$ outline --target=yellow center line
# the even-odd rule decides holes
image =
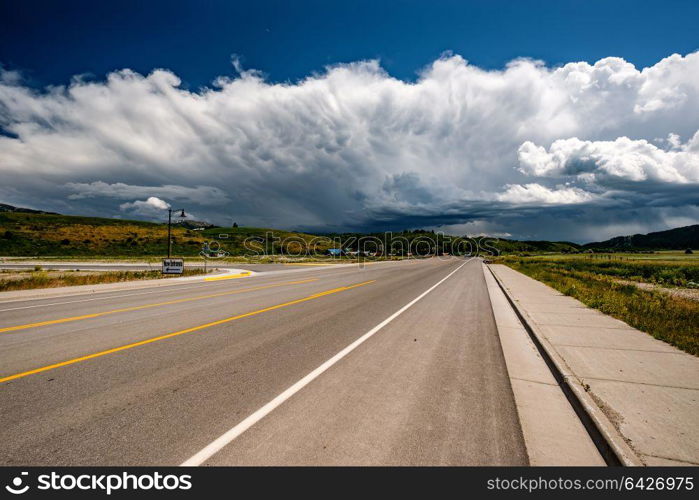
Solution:
[[[252,273],[248,272],[244,272],[240,273],[220,276],[206,277],[205,276],[204,281],[215,281],[231,279],[236,279],[246,277],[250,277]]]
[[[342,265],[355,264],[370,265],[380,263],[375,261],[367,262],[361,262],[357,261],[355,262],[348,262],[326,263],[285,263],[282,265],[289,266],[311,266],[315,267],[320,266],[333,266]],[[385,261],[380,261],[383,262]]]
[[[156,307],[212,298],[252,291],[288,285],[301,284],[315,281],[319,278],[312,278],[303,280],[284,282],[223,292],[162,302],[106,311],[83,315],[21,325],[12,326],[0,328],[0,333],[11,332],[31,328],[57,324],[94,318],[119,313],[141,310]]]
[[[356,284],[337,288],[298,299],[250,312],[241,314],[220,320],[144,340],[72,359],[4,377],[0,379],[0,383],[6,382],[39,373],[85,361],[110,354],[145,345],[177,336],[202,330],[206,328],[223,324],[251,316],[320,298],[332,294],[366,285],[374,282],[377,280],[372,280]]]
[[[289,266],[314,266],[312,267],[319,266],[332,266],[337,265],[339,264],[331,263],[285,263],[282,265]]]

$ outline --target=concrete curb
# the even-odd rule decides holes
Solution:
[[[510,304],[541,353],[569,401],[587,429],[602,455],[609,465],[636,466],[643,466],[644,464],[637,454],[626,442],[623,437],[586,390],[582,382],[570,369],[563,359],[553,347],[544,335],[537,329],[536,324],[522,308],[518,307],[517,302],[491,267],[487,266],[490,272],[507,298]]]
[[[482,268],[491,302],[492,311],[501,345],[530,464],[534,466],[603,466],[607,464],[583,423],[570,403],[549,365],[519,318],[491,272],[482,263]]]

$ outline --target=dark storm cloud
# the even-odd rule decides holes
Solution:
[[[103,81],[74,80],[69,86],[37,91],[24,84],[19,74],[5,71],[0,76],[0,201],[67,213],[158,218],[166,204],[181,205],[212,222],[332,230],[351,229],[372,230],[430,227],[458,233],[488,233],[534,238],[599,239],[603,236],[697,222],[699,171],[699,54],[673,55],[641,71],[618,57],[550,68],[537,61],[517,59],[500,71],[484,71],[453,55],[437,60],[412,84],[388,76],[375,61],[338,65],[295,84],[269,84],[255,71],[243,71],[238,79],[218,79],[212,87],[195,93],[181,88],[178,77],[163,69],[144,76],[128,70],[112,73]]]

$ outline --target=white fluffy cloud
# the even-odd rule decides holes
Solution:
[[[170,204],[157,197],[150,197],[145,200],[138,200],[121,204],[119,208],[123,211],[127,212],[133,215],[141,215],[147,217],[155,217],[162,218],[162,213],[170,207]]]
[[[563,187],[556,189],[551,189],[536,183],[521,185],[509,185],[504,193],[496,195],[496,199],[500,201],[516,204],[568,205],[582,203],[591,201],[595,196],[579,188],[571,187]]]
[[[682,145],[676,135],[671,135],[667,142],[672,146],[674,150],[664,150],[645,140],[633,140],[623,136],[612,141],[584,141],[574,138],[555,140],[548,150],[529,141],[521,145],[518,151],[521,172],[543,177],[576,176],[583,180],[603,184],[619,180],[672,184],[699,183],[699,132],[686,144]]]
[[[110,74],[105,81],[74,80],[69,86],[38,90],[27,87],[16,73],[0,71],[0,201],[66,212],[117,215],[122,205],[152,196],[190,208],[213,222],[332,229],[358,228],[369,229],[427,226],[472,227],[520,237],[593,238],[632,221],[648,230],[663,228],[675,220],[696,220],[697,159],[699,119],[699,52],[682,56],[675,54],[642,71],[620,58],[605,58],[593,64],[578,62],[551,69],[538,61],[518,59],[499,71],[484,71],[454,54],[434,61],[413,84],[392,78],[374,61],[337,65],[297,83],[270,83],[253,70],[234,78],[220,77],[212,87],[195,92],[183,89],[176,74],[159,69],[144,77],[128,69]]]

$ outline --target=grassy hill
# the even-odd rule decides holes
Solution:
[[[16,212],[1,212],[0,217],[0,255],[9,256],[118,256],[163,255],[167,248],[167,226],[162,224],[128,220]],[[194,255],[201,249],[204,239],[199,233],[174,226],[173,231],[174,241],[173,250],[175,254]]]
[[[71,216],[45,213],[17,211],[0,211],[0,256],[17,256],[116,257],[163,256],[167,251],[167,225],[161,223],[92,217]],[[260,228],[214,228],[198,231],[173,225],[172,229],[173,245],[172,253],[176,256],[197,256],[206,241],[218,240],[222,248],[234,256],[246,252],[242,242],[250,236],[263,237],[268,234],[276,253],[286,253],[297,248],[298,242],[310,242],[315,236],[306,234]],[[287,239],[285,246],[273,241]],[[329,240],[325,246],[319,245],[321,251],[331,245]]]
[[[616,237],[605,241],[585,244],[583,248],[617,251],[642,250],[654,250],[665,249],[670,250],[699,249],[699,224],[657,232]]]
[[[334,246],[332,240],[326,237],[304,233],[266,228],[244,227],[217,227],[198,232],[208,241],[217,241],[222,249],[228,251],[233,256],[272,253],[276,255],[282,254],[299,255],[303,253],[305,248],[315,248],[320,255]]]
[[[522,241],[485,237],[467,237],[446,236],[440,233],[418,229],[391,233],[394,239],[406,239],[412,248],[416,249],[419,254],[422,248],[415,242],[425,239],[430,239],[441,253],[447,252],[452,253],[467,252],[471,249],[480,249],[481,253],[492,253],[496,251],[502,254],[519,253],[574,253],[580,251],[580,245],[568,242],[530,241]],[[384,233],[373,233],[369,234],[357,233],[344,233],[338,234],[334,233],[326,235],[331,238],[338,238],[342,241],[351,241],[346,247],[356,250],[358,238],[371,237],[384,241]]]
[[[580,251],[581,246],[571,242],[530,241],[522,241],[503,239],[499,239],[492,244],[503,254],[516,253],[575,253]]]
[[[167,225],[162,223],[94,217],[70,216],[19,208],[0,204],[0,256],[113,257],[132,257],[161,256],[167,253]],[[232,256],[272,254],[302,255],[306,248],[314,248],[318,255],[338,245],[333,240],[343,242],[343,249],[359,250],[359,238],[371,237],[384,242],[384,233],[350,233],[318,235],[264,228],[242,227],[214,227],[204,222],[189,221],[188,227],[176,224],[172,226],[173,256],[196,257],[206,242],[217,241],[211,248],[214,252],[220,248]],[[439,253],[457,253],[479,248],[487,253],[514,254],[574,254],[590,249],[597,251],[630,251],[654,249],[672,249],[699,248],[699,224],[645,235],[627,236],[581,246],[571,242],[525,241],[488,238],[448,237],[432,231],[416,230],[391,233],[394,238],[409,242],[411,253],[427,253],[427,245],[413,247],[418,240],[430,240],[430,254],[436,249]],[[376,247],[367,245],[361,248],[372,252]],[[394,246],[393,252],[400,254],[400,244]]]
[[[0,256],[119,257],[163,256],[167,250],[167,226],[163,223],[92,217],[72,216],[25,210],[2,210],[0,214]],[[212,227],[200,230],[172,225],[173,256],[197,256],[206,242],[217,241],[211,247],[215,252],[219,248],[233,256],[267,253],[301,255],[305,248],[315,248],[319,255],[336,245],[333,239],[345,242],[344,248],[357,250],[359,238],[371,236],[382,240],[382,234],[345,233],[319,236],[310,234],[265,228],[243,227]],[[490,248],[496,248],[502,253],[576,252],[578,247],[571,243],[538,241],[492,240]],[[435,241],[439,252],[452,252],[452,248],[443,236],[424,230],[394,232],[393,237],[407,240],[411,246],[419,239]],[[476,248],[471,238],[472,246],[464,245],[466,238],[451,238],[462,244],[461,249]],[[427,247],[421,245],[416,253],[424,252]],[[367,245],[366,250],[373,250],[373,246]]]
[[[0,203],[0,212],[14,212],[27,213],[42,214],[46,214],[59,215],[52,212],[48,212],[26,208],[16,207],[11,205]]]

